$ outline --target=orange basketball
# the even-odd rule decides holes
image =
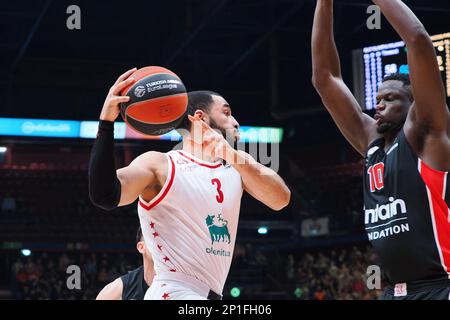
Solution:
[[[185,87],[180,78],[174,73],[166,68],[155,66],[150,66],[139,69],[130,76],[136,79],[136,82],[122,90],[121,94],[131,97],[129,101],[121,104],[121,114],[125,122],[135,130],[147,135],[160,135],[168,132],[174,129],[183,119],[186,112],[188,99]]]

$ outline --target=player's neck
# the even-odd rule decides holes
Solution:
[[[184,152],[192,154],[195,157],[202,160],[209,162],[215,162],[216,160],[212,158],[205,154],[202,147],[200,145],[196,144],[189,138],[185,138],[183,141],[183,147],[182,149]]]
[[[147,261],[144,257],[143,261],[144,273],[144,279],[148,286],[150,286],[153,280],[154,274],[155,274],[154,271],[153,262],[151,262]]]
[[[384,149],[387,150],[393,145],[402,128],[401,128],[397,130],[393,130],[385,133],[384,134],[383,136],[385,141],[384,145]]]

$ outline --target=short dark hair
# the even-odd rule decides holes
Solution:
[[[136,243],[141,242],[139,241],[143,241],[143,235],[141,227],[139,225],[138,231],[137,229],[136,239]]]
[[[188,101],[187,110],[183,120],[178,126],[177,129],[183,129],[190,130],[191,124],[187,116],[189,115],[193,116],[196,110],[201,110],[208,113],[210,109],[210,105],[214,102],[213,101],[212,95],[222,96],[214,91],[203,90],[198,91],[193,91],[188,93]]]
[[[408,94],[411,101],[415,100],[414,99],[412,95],[411,84],[409,75],[404,73],[395,73],[384,77],[382,81],[382,82],[391,81],[389,80],[399,81],[403,83],[403,85],[407,91]]]
[[[395,73],[386,76],[383,78],[383,82],[391,80],[395,80],[403,82],[403,83],[405,86],[409,86],[411,84],[410,79],[408,74],[402,73]]]

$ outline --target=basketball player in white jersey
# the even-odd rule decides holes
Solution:
[[[221,95],[207,91],[189,92],[188,115],[181,127],[189,130],[183,136],[183,149],[166,153],[151,151],[138,156],[126,167],[116,170],[114,163],[113,124],[119,114],[119,103],[128,101],[128,97],[120,95],[121,89],[136,81],[129,76],[136,70],[132,69],[120,76],[109,92],[101,112],[98,134],[92,150],[89,168],[89,190],[91,201],[96,205],[107,210],[130,204],[138,198],[138,211],[145,242],[153,258],[156,275],[144,299],[179,299],[188,300],[221,299],[224,285],[231,265],[238,223],[241,198],[244,190],[261,202],[278,212],[290,202],[290,191],[280,176],[270,169],[260,164],[245,152],[235,150],[225,138],[225,132],[232,132],[235,141],[239,138],[238,123],[231,113],[231,107]],[[201,135],[192,134],[200,129]],[[218,129],[221,135],[212,129]]]

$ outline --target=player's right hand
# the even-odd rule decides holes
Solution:
[[[100,116],[100,120],[105,120],[114,122],[117,118],[120,113],[120,109],[119,105],[120,103],[129,101],[130,98],[127,96],[121,96],[120,91],[129,85],[135,82],[136,80],[129,76],[137,70],[137,68],[134,68],[127,71],[121,75],[110,89],[104,103]]]

